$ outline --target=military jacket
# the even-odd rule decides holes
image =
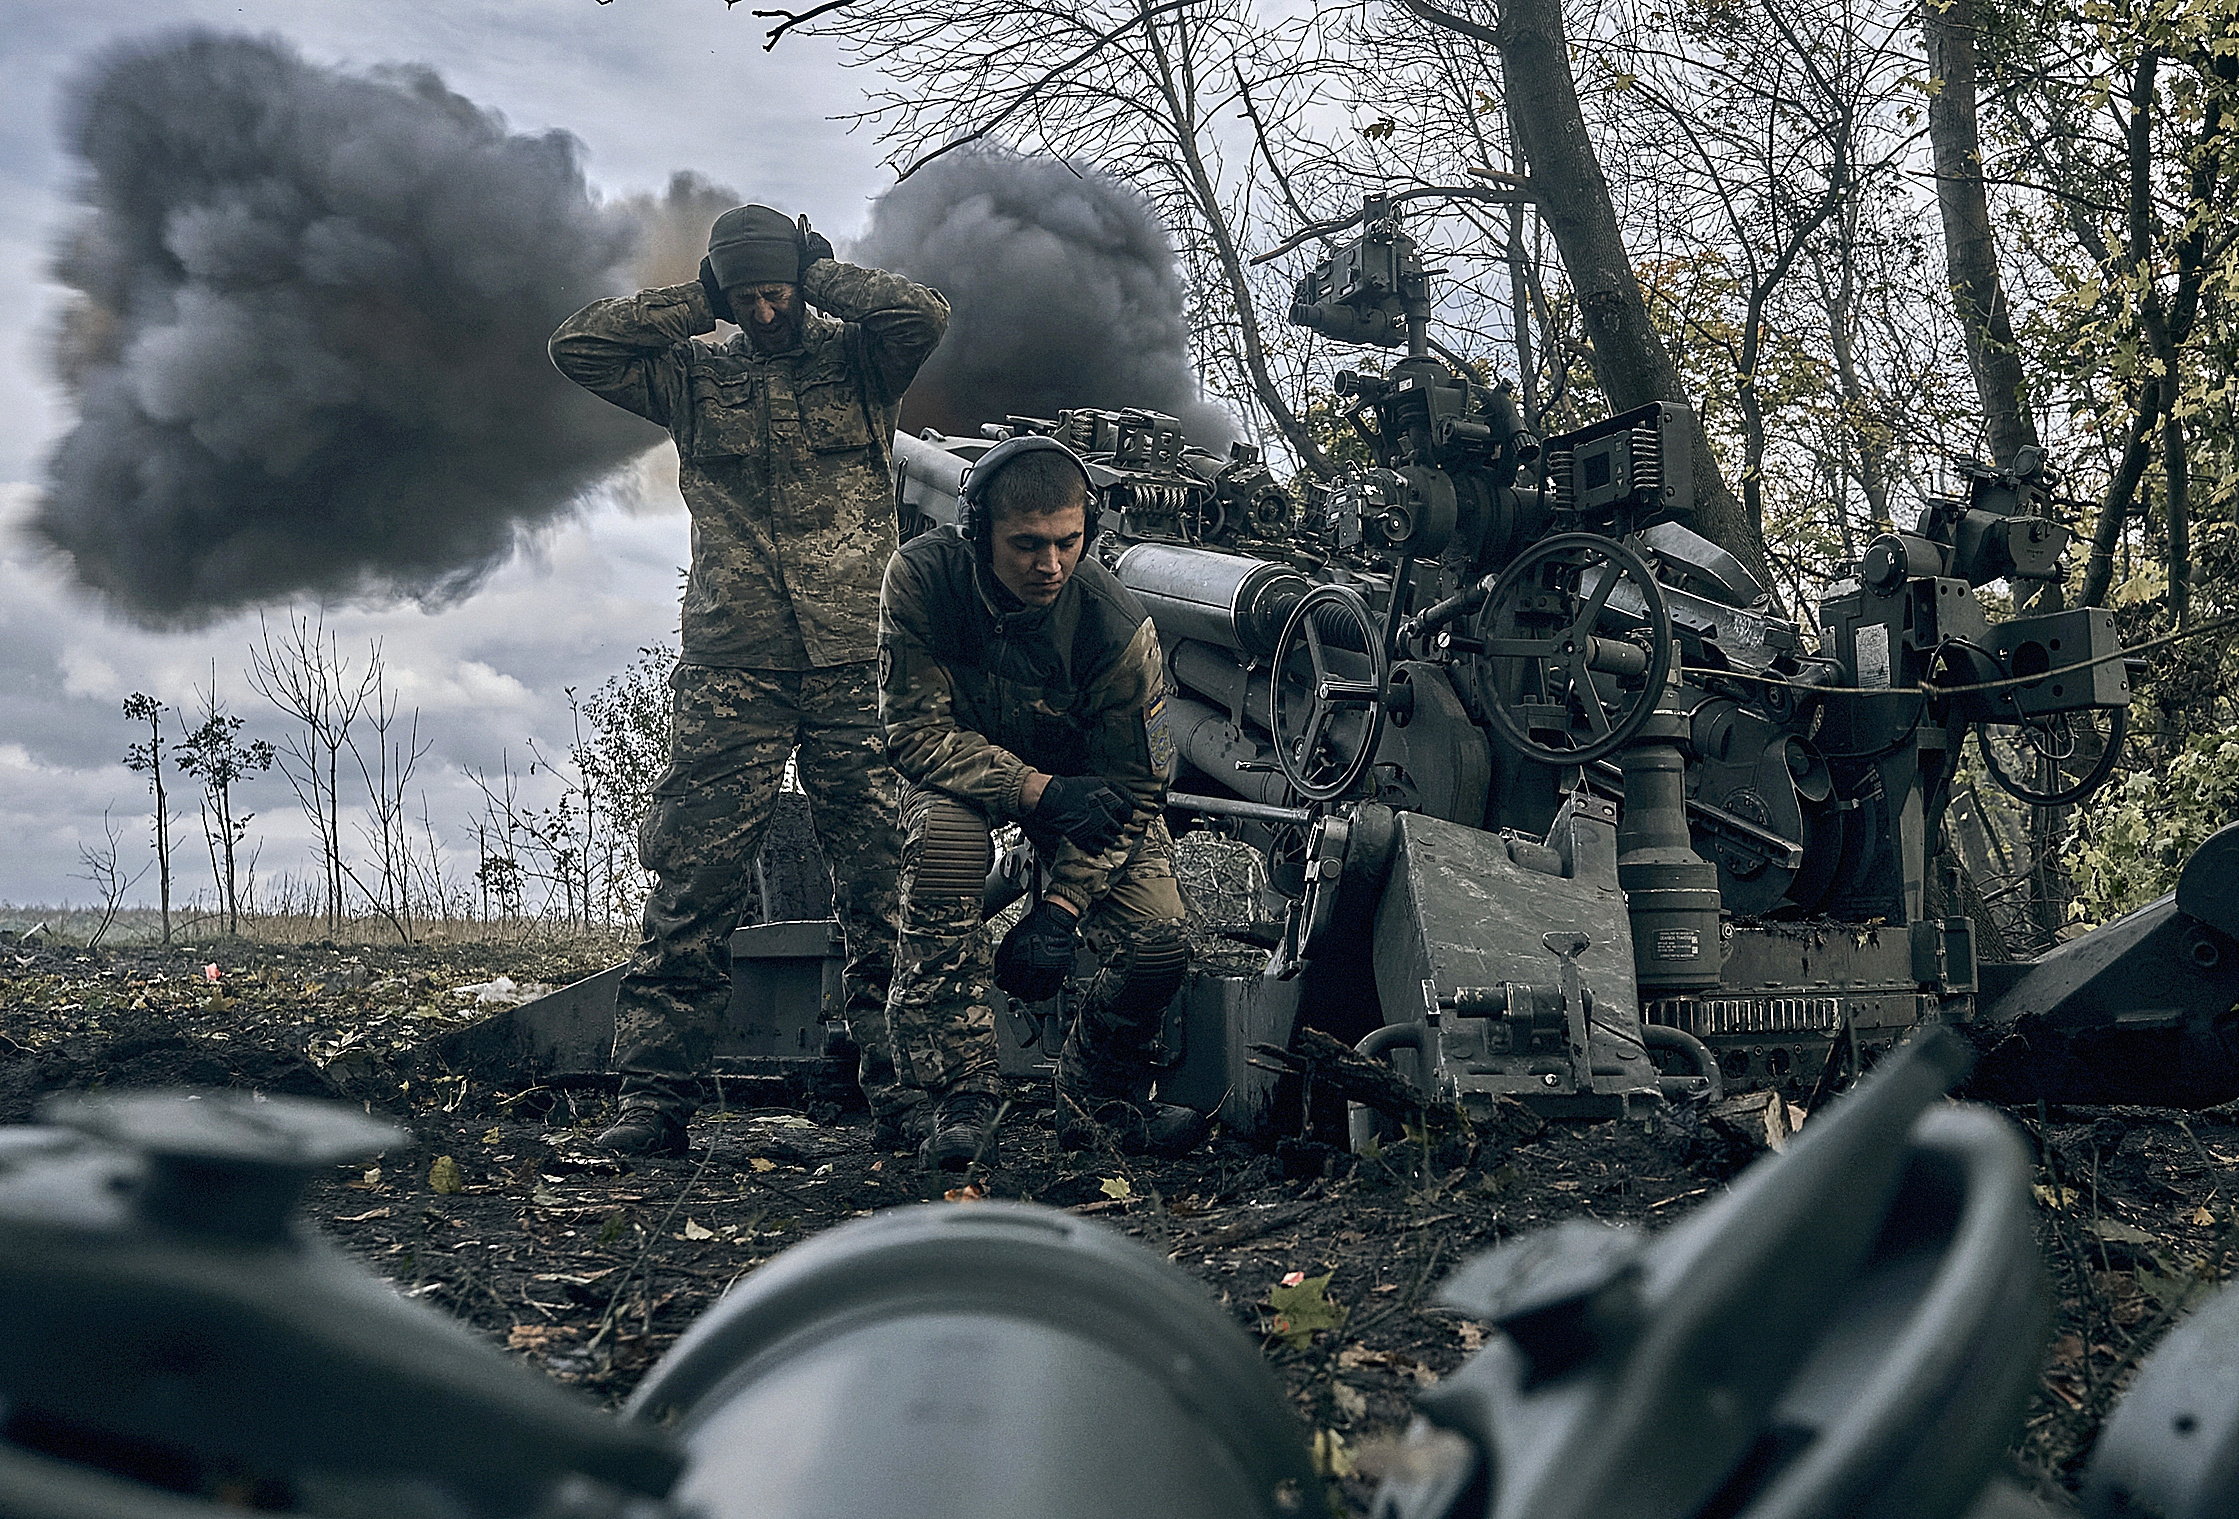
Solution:
[[[690,341],[716,324],[706,296],[697,281],[592,303],[563,324],[549,345],[556,366],[587,389],[668,429],[678,448],[680,486],[692,519],[691,564],[682,609],[682,659],[689,664],[770,669],[823,667],[873,659],[880,575],[898,540],[890,452],[902,394],[945,330],[949,308],[940,293],[889,273],[820,258],[807,269],[801,291],[817,312],[804,313],[801,343],[783,354],[758,355],[743,332],[720,346]]]
[[[1051,891],[1082,911],[1101,894],[1109,871],[1126,862],[1145,828],[1162,811],[1175,754],[1164,724],[1163,658],[1154,627],[1138,600],[1100,562],[1085,556],[1050,608],[1025,608],[979,565],[977,553],[951,528],[915,537],[892,558],[886,572],[879,619],[880,709],[890,763],[906,779],[971,801],[998,819],[1026,817],[1021,796],[1030,768],[1054,775],[1105,777],[1135,801],[1135,812],[1119,844],[1101,856],[1036,832],[1051,867]]]

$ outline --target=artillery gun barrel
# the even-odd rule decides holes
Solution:
[[[1310,588],[1309,581],[1286,564],[1182,545],[1145,542],[1128,547],[1114,566],[1119,579],[1142,601],[1169,647],[1186,638],[1258,656],[1271,655],[1289,612]]]

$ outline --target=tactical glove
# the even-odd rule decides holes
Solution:
[[[1027,1003],[1043,1002],[1058,993],[1073,963],[1078,939],[1076,916],[1051,900],[1042,901],[1004,936],[995,956],[995,984]]]
[[[1052,776],[1032,814],[1035,819],[1057,830],[1080,848],[1097,854],[1117,845],[1134,810],[1132,801],[1105,779],[1094,776],[1080,777]]]
[[[713,315],[720,320],[736,323],[736,319],[725,294],[717,279],[710,259],[703,257],[699,267],[698,279],[708,299]]]
[[[825,236],[811,229],[807,216],[803,214],[799,217],[797,229],[797,240],[800,246],[799,269],[804,278],[809,266],[818,259],[829,259],[835,257],[833,246]]]

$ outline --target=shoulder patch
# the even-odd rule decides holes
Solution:
[[[1177,773],[1176,750],[1166,722],[1166,695],[1162,684],[1154,691],[1144,713],[1145,737],[1151,769],[1170,783]]]

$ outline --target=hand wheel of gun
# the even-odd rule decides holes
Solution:
[[[1099,853],[1116,846],[1133,814],[1133,802],[1104,778],[1093,776],[1080,777],[1052,776],[1048,782],[1032,816],[1055,829],[1080,848]]]
[[[1073,914],[1052,900],[1043,900],[1005,935],[996,953],[994,979],[999,987],[1026,1002],[1040,1002],[1056,995],[1073,963],[1078,940],[1077,921]]]

